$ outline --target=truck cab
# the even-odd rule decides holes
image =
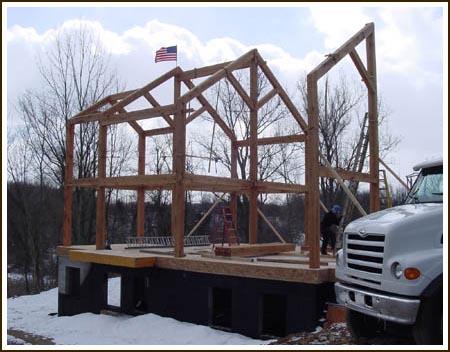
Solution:
[[[402,331],[411,331],[416,344],[442,344],[443,290],[443,160],[439,159],[418,164],[413,169],[420,172],[403,205],[376,212],[351,222],[344,230],[343,247],[336,255],[336,280],[335,289],[337,301],[347,307],[347,324],[354,337],[370,337],[391,327],[403,327]]]

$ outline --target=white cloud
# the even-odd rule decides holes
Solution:
[[[324,44],[327,49],[335,49],[344,43],[349,38],[359,30],[367,23],[372,21],[364,12],[363,8],[348,4],[325,4],[327,5],[316,6],[311,8],[311,15],[313,24],[317,30],[325,36],[324,40]]]
[[[439,83],[441,79],[437,65],[442,64],[442,15],[434,8],[401,7],[365,8],[350,5],[330,5],[311,8],[311,19],[315,28],[324,35],[324,45],[327,49],[334,50],[344,43],[347,39],[369,22],[374,22],[376,29],[376,46],[378,66],[391,74],[397,74],[411,83],[417,88],[422,88],[428,83]],[[430,57],[434,58],[431,63],[435,67],[430,67]],[[364,58],[364,48],[359,53]]]
[[[434,15],[434,9],[430,8],[424,8],[419,10],[410,8],[389,8],[379,11],[383,24],[377,34],[379,39],[379,54],[386,69],[403,76],[413,83],[418,89],[429,83],[439,83],[443,80],[440,72],[442,72],[442,17]]]

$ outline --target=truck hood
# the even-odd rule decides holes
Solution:
[[[364,231],[368,233],[386,233],[394,227],[402,227],[410,223],[414,223],[422,218],[437,217],[442,216],[443,203],[421,203],[419,204],[408,204],[387,209],[373,213],[358,219],[352,222],[346,227],[345,232],[354,232]]]

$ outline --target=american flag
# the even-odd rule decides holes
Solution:
[[[162,61],[176,61],[177,59],[177,46],[172,46],[170,47],[164,47],[156,51],[155,62],[156,63]]]

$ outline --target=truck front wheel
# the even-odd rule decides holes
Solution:
[[[363,314],[353,310],[347,309],[346,318],[347,326],[354,338],[358,339],[361,338],[372,338],[376,336],[378,331],[379,324],[378,323],[378,319]]]
[[[412,329],[414,339],[417,344],[432,345],[442,344],[443,342],[442,328],[443,306],[443,299],[442,288],[431,297],[423,298],[421,304],[416,321]]]

